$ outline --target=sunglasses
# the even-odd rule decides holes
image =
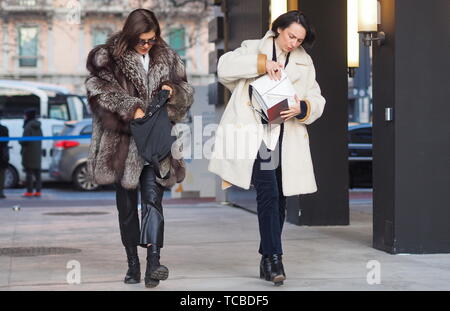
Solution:
[[[144,47],[146,44],[150,45],[154,45],[157,41],[156,37],[148,40],[145,40],[139,39],[138,44],[140,47]]]

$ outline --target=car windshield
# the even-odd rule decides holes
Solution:
[[[0,88],[0,108],[3,112],[3,118],[18,118],[23,119],[25,110],[30,109],[34,109],[40,112],[40,98],[37,96],[27,91],[15,89],[4,88]]]

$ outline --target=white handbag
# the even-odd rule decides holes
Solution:
[[[278,124],[282,123],[282,119],[280,115],[280,112],[288,109],[295,105],[295,90],[292,84],[284,70],[281,70],[281,80],[271,80],[267,74],[249,84],[253,88],[252,95],[262,109],[264,116],[260,115],[270,124]]]

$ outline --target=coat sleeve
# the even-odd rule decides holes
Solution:
[[[89,103],[93,111],[96,112],[103,109],[116,114],[124,121],[131,121],[137,108],[140,108],[144,110],[144,104],[142,100],[136,97],[131,96],[121,87],[117,81],[106,80],[96,75],[90,75],[85,82]]]
[[[29,127],[25,127],[23,133],[22,137],[26,137],[31,136],[30,128]],[[25,146],[29,145],[30,141],[19,141],[19,144],[23,147],[27,147]]]
[[[145,106],[141,99],[130,95],[128,93],[119,83],[112,72],[108,61],[111,57],[106,48],[97,47],[93,49],[88,56],[87,67],[90,72],[90,74],[85,82],[86,89],[89,103],[93,111],[101,114],[105,110],[111,113],[117,114],[122,121],[131,121],[137,108],[143,109]]]
[[[185,116],[188,111],[192,105],[194,100],[194,89],[187,81],[184,64],[178,54],[174,53],[174,62],[172,66],[171,75],[171,80],[163,82],[160,84],[169,86],[174,90],[171,97],[167,104],[167,109],[169,118],[172,122],[176,123],[181,121]]]
[[[321,90],[316,80],[316,74],[315,69],[313,64],[311,64],[311,68],[308,73],[307,83],[308,83],[306,94],[304,99],[302,99],[301,104],[302,113],[297,117],[298,121],[308,125],[320,118],[323,113],[326,101],[324,97],[321,94]]]
[[[254,78],[265,73],[265,68],[267,57],[265,54],[260,54],[250,51],[248,41],[244,41],[241,46],[235,50],[226,53],[219,58],[217,71],[219,82],[221,83],[231,91],[233,91],[240,79],[247,79]]]

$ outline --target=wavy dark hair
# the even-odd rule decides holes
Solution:
[[[312,47],[316,39],[316,34],[315,29],[306,16],[302,11],[298,10],[293,10],[285,13],[279,16],[272,24],[271,30],[275,33],[276,37],[278,36],[277,28],[281,28],[283,30],[289,27],[292,23],[296,22],[303,26],[306,30],[306,36],[302,44],[308,47]]]
[[[134,48],[139,41],[139,36],[143,33],[155,31],[157,42],[156,44],[160,43],[161,39],[161,31],[159,23],[155,15],[152,11],[145,9],[136,9],[129,14],[125,22],[119,38],[118,43],[113,53],[114,57],[120,57],[128,49]]]

